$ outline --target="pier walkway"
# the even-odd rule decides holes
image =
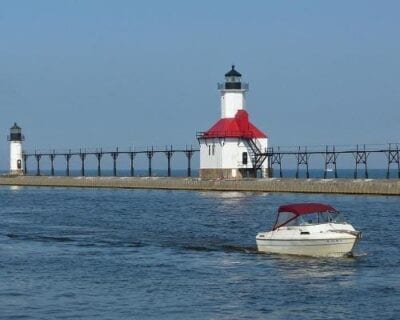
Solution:
[[[270,192],[311,193],[344,194],[381,195],[387,195],[400,196],[400,180],[396,179],[381,179],[377,180],[371,179],[288,179],[275,178],[233,180],[202,180],[198,178],[152,177],[65,177],[43,176],[0,176],[0,185],[7,186],[77,187],[94,188],[113,188],[146,189],[189,190],[216,191]]]

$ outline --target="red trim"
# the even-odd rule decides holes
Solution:
[[[288,212],[296,214],[297,216],[307,214],[320,212],[337,211],[336,209],[329,205],[324,204],[320,203],[298,203],[294,204],[289,204],[279,207],[278,212]]]
[[[234,118],[225,118],[221,119],[210,128],[209,130],[202,134],[201,138],[226,138],[230,137],[237,138],[268,138],[265,134],[251,123],[248,118],[248,113],[244,110],[238,110]]]

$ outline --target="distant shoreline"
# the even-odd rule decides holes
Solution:
[[[369,195],[381,195],[400,196],[400,180],[372,179],[303,179],[281,178],[259,179],[229,180],[202,180],[198,178],[168,177],[70,177],[48,176],[0,176],[0,186],[27,186],[50,187],[71,187],[96,188],[151,189],[180,190],[215,191],[267,192],[298,193],[350,194]]]

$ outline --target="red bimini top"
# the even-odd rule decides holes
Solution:
[[[235,138],[267,138],[267,136],[260,130],[253,125],[249,120],[248,113],[244,110],[238,110],[234,118],[225,118],[221,119],[216,123],[207,131],[202,134],[201,138],[226,138],[230,137]]]
[[[322,212],[332,212],[337,211],[336,209],[329,205],[324,204],[320,203],[298,203],[294,204],[290,204],[284,205],[279,207],[278,211],[279,213],[284,212],[288,212],[298,215],[296,216],[307,214]]]

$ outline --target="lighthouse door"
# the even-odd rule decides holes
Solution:
[[[22,163],[20,159],[18,159],[17,162],[17,168],[20,169],[22,168]]]

